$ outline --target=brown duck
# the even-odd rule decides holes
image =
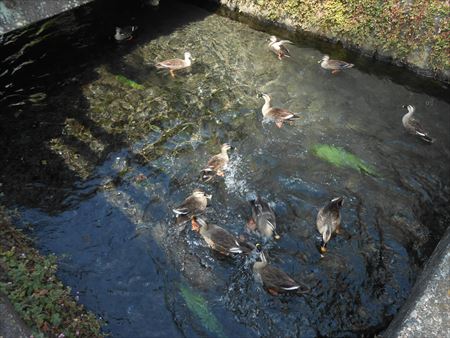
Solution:
[[[209,195],[199,189],[194,189],[192,194],[185,199],[182,203],[173,209],[173,211],[177,216],[186,216],[191,217],[200,214],[204,212],[207,206],[207,199],[211,199],[212,195]]]
[[[253,266],[253,271],[257,279],[261,281],[263,285],[270,294],[275,295],[288,292],[299,291],[301,285],[298,283],[286,273],[280,269],[268,264],[267,260],[261,248],[261,245],[258,243],[256,247],[260,253],[260,261],[256,261]]]
[[[213,224],[209,224],[202,218],[198,217],[194,217],[191,222],[192,224],[192,230],[199,232],[203,238],[210,248],[224,255],[229,256],[233,254],[244,254],[249,253],[253,249],[251,245],[238,239],[226,230],[219,226]]]
[[[266,238],[272,238],[279,239],[280,237],[276,231],[276,219],[275,214],[273,210],[267,202],[262,199],[258,196],[255,200],[250,201],[252,212],[252,217],[249,221],[247,226],[251,231],[258,230],[261,235]]]
[[[319,232],[322,236],[321,246],[320,251],[325,254],[326,250],[326,246],[334,232],[339,233],[341,224],[340,210],[343,204],[343,197],[336,197],[330,201],[323,207],[319,210],[316,221],[316,225]]]
[[[403,108],[405,108],[409,111],[402,118],[402,123],[406,130],[412,135],[419,137],[424,141],[428,143],[433,143],[434,139],[429,136],[427,132],[423,129],[422,125],[417,120],[412,117],[415,111],[415,107],[411,105],[404,105]]]
[[[279,128],[281,128],[284,122],[290,122],[296,119],[299,119],[300,117],[286,109],[274,107],[271,106],[271,97],[266,94],[259,94],[258,96],[264,98],[265,102],[262,108],[262,113],[264,118],[271,121],[275,122],[276,126]]]
[[[155,67],[161,69],[168,69],[172,77],[176,77],[174,71],[177,70],[183,69],[189,67],[192,63],[191,59],[193,58],[189,52],[185,52],[184,55],[184,59],[171,59],[159,62],[155,64]]]
[[[278,40],[276,36],[271,36],[269,39],[269,44],[268,46],[270,50],[276,54],[279,60],[282,60],[282,58],[291,56],[287,47],[283,45],[286,44],[292,44],[292,42],[288,40]]]
[[[354,67],[354,64],[348,63],[344,61],[338,60],[332,60],[328,55],[324,55],[320,61],[318,61],[323,69],[332,70],[332,74],[334,74],[342,70],[347,69]]]
[[[229,161],[229,157],[227,151],[232,147],[226,143],[222,145],[220,153],[215,155],[210,158],[207,164],[207,167],[201,171],[201,176],[202,180],[206,182],[211,180],[215,175],[220,176],[224,176],[223,170],[227,165]]]

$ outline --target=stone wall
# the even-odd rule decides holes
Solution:
[[[283,26],[290,30],[299,30],[333,42],[341,42],[345,47],[358,50],[367,55],[407,67],[420,74],[436,78],[445,82],[450,82],[450,5],[449,1],[435,0],[422,1],[412,0],[393,0],[387,1],[371,0],[219,0],[210,0],[228,8],[251,16],[259,20],[276,25]]]
[[[40,20],[45,19],[58,14],[77,7],[95,0],[50,0],[46,1],[28,0],[0,0],[0,35],[19,28],[23,27]]]

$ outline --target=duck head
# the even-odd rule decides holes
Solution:
[[[185,52],[184,55],[185,60],[192,60],[192,57],[190,52]]]
[[[262,98],[267,102],[268,102],[272,99],[271,98],[268,94],[262,93],[258,93],[257,96],[258,98]]]
[[[407,109],[409,113],[413,112],[415,111],[415,107],[411,105],[403,105],[402,107]]]
[[[317,62],[319,63],[324,62],[325,60],[325,62],[329,60],[330,59],[329,55],[323,55],[322,59]]]
[[[231,149],[232,148],[229,144],[225,143],[224,143],[221,148],[222,152],[225,152]]]

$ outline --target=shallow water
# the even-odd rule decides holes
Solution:
[[[411,83],[375,71],[367,72],[368,60],[353,59],[356,68],[334,75],[320,68],[321,51],[299,40],[290,49],[293,58],[280,61],[267,49],[268,34],[189,5],[179,5],[177,11],[166,7],[135,18],[140,27],[138,36],[125,44],[103,43],[82,65],[74,64],[58,82],[34,87],[24,80],[25,91],[13,83],[21,97],[4,100],[1,146],[6,165],[1,172],[2,202],[19,208],[24,226],[35,237],[42,252],[55,252],[60,258],[60,275],[82,302],[106,321],[105,330],[115,337],[163,336],[272,337],[298,336],[305,337],[328,336],[339,337],[370,336],[383,330],[405,300],[422,265],[445,228],[448,218],[448,171],[450,167],[449,105],[444,99],[417,90],[415,77]],[[170,209],[199,186],[214,195],[206,214],[208,219],[240,235],[250,214],[249,200],[258,194],[271,201],[278,218],[281,240],[267,245],[269,261],[313,289],[309,295],[272,297],[253,280],[250,259],[222,259],[208,249],[197,234],[176,224]],[[336,236],[329,244],[329,251],[322,259],[318,250],[320,238],[315,227],[316,212],[328,199],[341,195],[345,197],[342,219],[347,236]],[[337,167],[313,154],[317,144],[333,145],[353,154],[375,169],[374,176],[348,167]],[[206,184],[198,181],[200,170],[225,141],[234,147],[225,178]],[[274,104],[299,113],[301,120],[280,129],[262,120],[261,109],[263,101],[256,96],[262,92],[271,94]],[[430,146],[406,134],[402,126],[403,104],[415,104],[418,117],[437,141]],[[195,59],[192,68],[177,73],[175,79],[151,66],[157,61],[180,56],[189,50]],[[131,85],[124,77],[144,87]],[[336,49],[334,56],[346,55]]]

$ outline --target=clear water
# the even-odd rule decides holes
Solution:
[[[49,42],[32,52],[43,60],[31,69],[39,76],[26,80],[29,64],[19,68],[22,77],[8,86],[9,73],[0,77],[4,84],[2,124],[0,142],[4,166],[0,170],[2,202],[20,208],[23,223],[42,251],[60,256],[60,276],[87,307],[106,321],[104,329],[115,337],[224,337],[312,337],[323,336],[344,337],[371,336],[384,329],[407,297],[424,261],[445,229],[448,215],[450,152],[450,107],[445,97],[432,95],[431,90],[420,90],[421,79],[400,72],[393,75],[379,68],[391,69],[330,47],[316,49],[310,42],[299,40],[290,48],[293,58],[280,61],[267,50],[267,33],[189,5],[170,3],[158,10],[144,9],[132,21],[140,26],[138,37],[127,43],[98,42],[86,32],[78,46],[71,39],[68,44],[78,52],[66,69],[51,58],[64,42]],[[253,280],[251,259],[222,259],[210,251],[196,233],[176,225],[171,209],[196,187],[214,194],[206,217],[235,234],[242,234],[250,212],[248,200],[259,194],[272,202],[278,218],[281,240],[267,246],[270,262],[311,287],[313,292],[304,296],[270,296]],[[329,252],[322,259],[318,250],[320,238],[315,227],[316,212],[329,198],[341,195],[345,197],[342,219],[347,236],[336,236],[329,244]],[[314,155],[313,146],[322,143],[345,149],[376,169],[377,175],[368,175],[348,167],[338,167]],[[199,172],[224,141],[234,146],[225,178],[209,184],[199,182]],[[274,104],[297,112],[303,118],[281,129],[262,121],[260,91],[271,94]],[[418,117],[437,140],[431,147],[406,134],[402,126],[403,104],[415,104]],[[191,69],[178,72],[175,79],[151,66],[157,61],[182,55],[189,50],[195,59]],[[354,69],[334,75],[321,69],[317,62],[325,51],[357,64]],[[118,76],[123,76],[144,87],[138,90]],[[17,59],[9,64],[4,60],[2,67],[11,70]],[[196,304],[188,294],[198,295]]]

